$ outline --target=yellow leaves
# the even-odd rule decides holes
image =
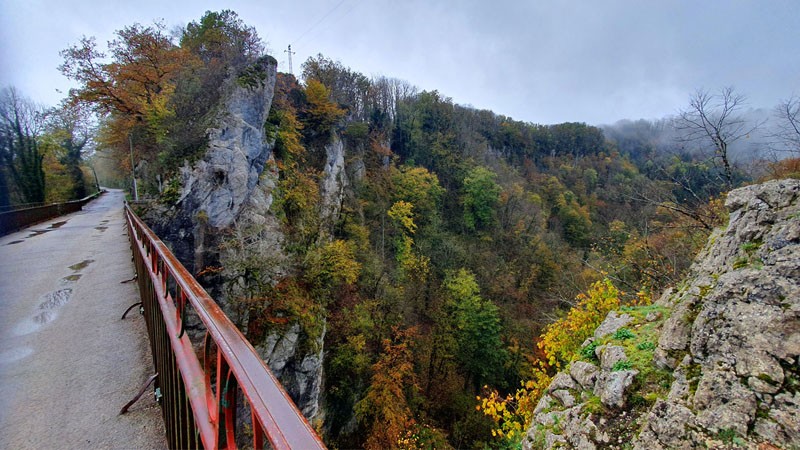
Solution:
[[[426,278],[430,270],[430,258],[423,255],[418,255],[413,251],[414,241],[411,236],[416,232],[417,226],[414,221],[413,204],[402,200],[394,203],[387,213],[397,227],[401,229],[401,235],[395,240],[396,250],[396,257],[403,272],[416,278],[422,280]]]
[[[499,426],[492,430],[492,436],[511,441],[526,428],[532,419],[532,414],[536,403],[550,383],[551,378],[547,373],[544,366],[540,366],[535,369],[532,379],[525,382],[523,387],[514,393],[501,398],[496,390],[489,391],[485,397],[479,397],[479,404],[475,407],[496,422]]]
[[[426,217],[435,211],[438,203],[445,191],[439,184],[439,180],[435,174],[430,172],[424,167],[403,166],[398,170],[392,168],[392,180],[395,190],[394,196],[397,200],[401,200],[413,204],[420,213],[422,217]]]
[[[417,226],[414,222],[413,205],[405,201],[401,200],[394,203],[387,213],[390,218],[401,226],[408,233],[413,234],[416,232]]]
[[[357,280],[361,267],[360,263],[356,261],[353,249],[348,243],[342,240],[335,240],[309,253],[309,269],[312,273],[314,279],[327,285],[352,284]]]
[[[280,146],[280,148],[287,155],[297,158],[301,157],[306,152],[301,142],[302,137],[300,132],[302,125],[292,110],[288,110],[278,113],[279,127],[276,138],[276,146]]]
[[[557,369],[571,360],[580,351],[580,344],[593,333],[594,329],[598,326],[609,312],[619,307],[621,294],[607,278],[591,285],[588,291],[588,295],[583,294],[577,295],[578,304],[569,311],[567,316],[547,326],[537,345],[545,353],[548,363]]]
[[[569,311],[565,317],[546,327],[537,345],[543,351],[545,360],[538,360],[534,366],[530,379],[521,383],[521,388],[503,398],[494,390],[490,391],[484,396],[478,398],[477,410],[494,420],[499,426],[491,432],[493,436],[512,441],[531,421],[535,406],[549,385],[552,378],[549,374],[553,368],[557,370],[570,361],[578,354],[581,344],[596,328],[604,319],[608,312],[619,307],[621,292],[606,278],[591,285],[586,294],[580,294],[576,297],[578,304]],[[649,297],[639,292],[639,301],[649,301]]]
[[[635,300],[631,302],[631,306],[644,306],[652,304],[652,298],[648,292],[642,291],[637,292]]]
[[[309,79],[306,86],[306,97],[309,104],[309,108],[307,112],[311,123],[319,128],[319,131],[324,131],[328,129],[335,123],[344,116],[345,111],[329,99],[330,94],[328,89],[320,81],[313,79]]]

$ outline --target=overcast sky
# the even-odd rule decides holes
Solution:
[[[71,84],[58,72],[59,51],[78,41],[82,35],[95,36],[100,44],[112,39],[114,31],[136,22],[149,24],[160,18],[171,28],[199,19],[206,10],[234,9],[247,24],[254,26],[280,64],[280,70],[287,71],[285,47],[292,43],[295,74],[307,57],[320,53],[366,75],[383,75],[404,79],[424,90],[435,89],[457,102],[538,124],[579,121],[595,124],[612,123],[620,119],[657,118],[672,114],[687,103],[689,95],[697,88],[715,89],[730,85],[747,96],[753,108],[771,108],[781,100],[800,93],[800,0],[723,1],[719,0],[587,0],[583,1],[553,0],[273,0],[216,2],[201,0],[78,1],[74,0],[0,0],[0,86],[15,85],[23,94],[47,105],[56,104]]]

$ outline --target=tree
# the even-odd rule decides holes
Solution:
[[[496,174],[485,167],[478,166],[472,169],[464,180],[463,185],[463,192],[464,222],[468,229],[473,231],[480,228],[485,228],[493,224],[495,220],[495,208],[500,199],[501,187],[495,183]]]
[[[306,278],[321,300],[325,302],[330,301],[331,293],[340,286],[355,284],[362,266],[355,259],[353,247],[343,240],[335,240],[310,251],[306,257]]]
[[[303,77],[306,81],[314,79],[325,85],[330,90],[330,99],[347,110],[349,118],[364,120],[370,111],[365,110],[371,93],[371,84],[368,78],[360,73],[352,71],[341,64],[326,58],[319,53],[316,57],[311,57],[302,65]]]
[[[715,159],[721,162],[726,184],[729,188],[733,186],[733,172],[730,161],[729,148],[731,144],[747,136],[758,128],[763,122],[751,124],[741,116],[737,115],[746,104],[746,97],[735,92],[732,87],[725,87],[717,94],[711,94],[703,90],[697,90],[690,98],[690,104],[688,108],[681,111],[675,121],[674,126],[683,135],[679,138],[685,142],[696,143],[702,148],[710,145]]]
[[[117,38],[109,43],[108,49],[113,60],[109,63],[101,62],[107,55],[97,50],[94,38],[82,38],[80,43],[60,52],[65,61],[59,68],[64,75],[80,83],[81,87],[70,92],[74,101],[93,104],[104,112],[116,112],[131,116],[138,121],[145,121],[164,111],[158,111],[166,107],[164,99],[173,89],[172,81],[185,60],[185,52],[173,45],[161,24],[145,27],[138,23],[116,32]]]
[[[185,68],[195,64],[189,52],[174,45],[161,23],[152,26],[132,25],[116,31],[116,39],[108,43],[109,62],[104,62],[106,54],[98,50],[94,38],[82,38],[80,43],[60,52],[65,61],[59,68],[65,76],[78,82],[80,87],[69,92],[73,103],[90,104],[101,114],[104,126],[100,141],[105,146],[127,154],[135,143],[137,152],[137,159],[157,163],[159,152],[170,149],[167,143],[171,124],[176,114],[171,100],[176,88],[176,78]],[[130,165],[128,159],[120,154],[118,158],[124,166]]]
[[[306,121],[310,127],[320,136],[326,136],[333,126],[343,117],[345,112],[330,100],[330,92],[327,87],[316,79],[309,79],[306,84],[306,95],[308,103],[308,108],[306,111]]]
[[[800,97],[795,96],[783,101],[775,108],[774,115],[777,121],[776,130],[772,135],[774,141],[773,148],[780,151],[790,152],[800,156]]]
[[[497,307],[492,302],[480,298],[479,287],[472,272],[462,268],[458,271],[449,275],[443,284],[449,297],[448,308],[451,312],[453,327],[457,344],[456,359],[466,374],[465,387],[471,385],[475,393],[493,375],[499,372],[503,365],[504,351],[500,336],[501,326]]]
[[[21,97],[14,88],[5,88],[0,95],[0,164],[0,206],[8,206],[14,199],[18,203],[42,203],[45,198],[45,178],[42,164],[43,155],[39,148],[38,138],[42,128],[44,111],[27,99]],[[7,174],[14,186],[8,186]]]
[[[392,179],[395,190],[394,196],[397,201],[403,201],[411,203],[417,211],[417,216],[424,219],[429,218],[437,212],[439,203],[444,193],[435,174],[422,167],[403,166],[398,170],[392,172]]]
[[[207,11],[198,22],[190,22],[182,33],[180,41],[181,47],[190,50],[201,58],[206,66],[214,67],[227,66],[238,66],[259,57],[264,50],[264,46],[254,27],[245,25],[236,12],[229,10],[225,10],[218,12]]]
[[[355,405],[356,416],[360,422],[368,425],[369,431],[365,445],[366,449],[389,449],[398,448],[398,440],[413,423],[413,417],[408,398],[418,391],[417,379],[414,369],[411,345],[417,333],[415,328],[404,330],[394,329],[394,340],[384,339],[383,344],[383,352],[376,363],[372,366],[373,374],[365,397]]]
[[[47,125],[49,135],[58,143],[62,150],[60,162],[65,165],[72,182],[72,199],[79,199],[85,197],[87,193],[83,172],[81,168],[84,150],[90,142],[91,136],[93,131],[89,111],[81,105],[65,102],[50,113]]]

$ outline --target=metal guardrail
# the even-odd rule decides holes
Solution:
[[[324,445],[277,380],[243,335],[157,236],[126,205],[125,210],[143,306],[157,378],[156,390],[162,394],[162,410],[170,448],[236,448],[237,434],[248,427],[237,427],[237,420],[248,420],[250,438],[253,449],[268,448],[267,440],[273,449],[325,449]],[[202,365],[185,330],[190,307],[206,328],[202,349]]]
[[[17,230],[66,214],[80,211],[85,204],[102,194],[105,191],[100,191],[82,199],[64,203],[60,203],[14,210],[0,213],[0,237]]]

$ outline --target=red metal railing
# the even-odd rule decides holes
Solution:
[[[256,449],[264,448],[268,441],[273,449],[325,449],[324,445],[254,349],[237,328],[153,232],[126,206],[126,216],[155,368],[157,374],[157,390],[162,396],[162,409],[170,448],[236,448],[236,439],[241,441],[243,432]],[[202,365],[185,330],[190,308],[205,328],[205,337],[202,346]],[[250,420],[244,427],[236,423]]]

